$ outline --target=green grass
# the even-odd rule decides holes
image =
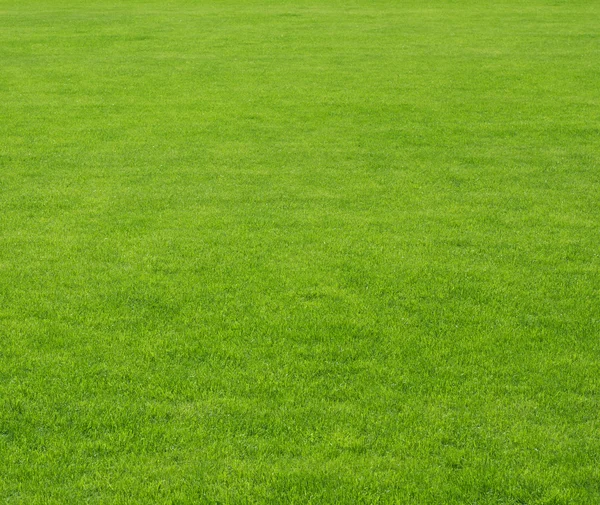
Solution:
[[[252,503],[543,504],[598,504],[600,497],[600,4],[593,1],[528,0],[499,2],[431,0],[161,1],[0,0],[0,502],[10,504]]]

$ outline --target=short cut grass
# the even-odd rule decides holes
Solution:
[[[600,2],[572,0],[438,0],[152,1],[0,0],[0,502],[10,504],[360,503],[567,505],[600,503]]]

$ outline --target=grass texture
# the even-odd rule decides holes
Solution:
[[[473,1],[413,0],[150,1],[0,0],[0,502],[10,504],[362,503],[375,504],[598,504],[600,497],[600,3],[574,0]]]

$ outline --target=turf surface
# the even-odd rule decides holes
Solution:
[[[13,504],[252,503],[600,504],[600,4],[593,1],[534,0],[497,2],[432,0],[156,1],[0,0],[0,502]]]

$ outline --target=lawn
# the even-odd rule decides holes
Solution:
[[[206,503],[570,505],[600,504],[600,2],[573,0],[293,0],[0,0],[0,502],[10,504],[197,504]]]

